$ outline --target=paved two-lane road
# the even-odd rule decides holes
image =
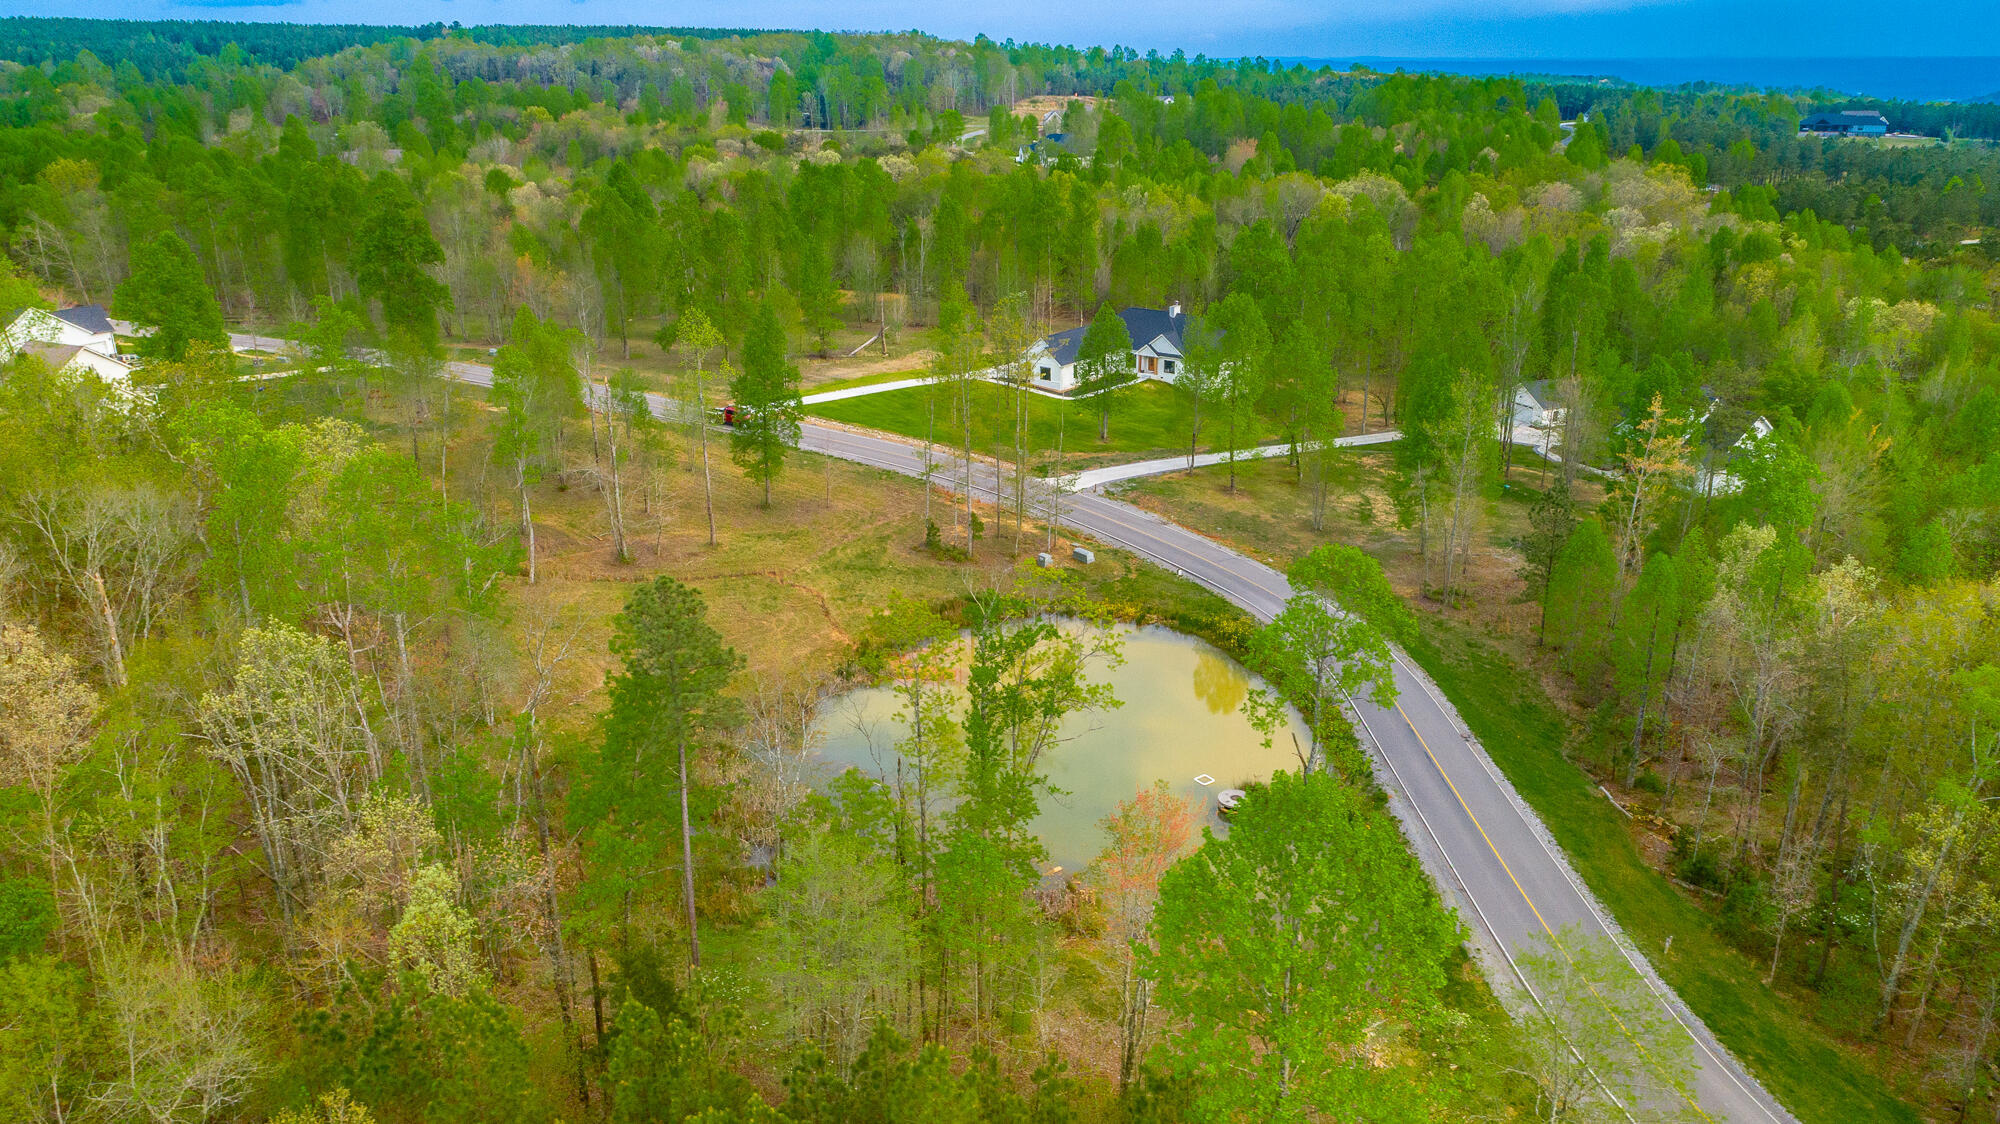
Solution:
[[[1384,787],[1421,861],[1473,931],[1475,949],[1496,986],[1515,978],[1511,954],[1538,936],[1572,925],[1587,933],[1608,933],[1605,915],[1441,695],[1399,652],[1394,672],[1399,702],[1386,710],[1363,699],[1354,700]],[[1126,549],[1202,584],[1253,614],[1268,621],[1292,593],[1282,573],[1169,521],[1122,502],[1086,491],[1065,499],[1063,525],[1109,545]],[[1702,1116],[1732,1124],[1791,1124],[1792,1118],[1719,1044],[1635,955],[1633,961],[1673,1020],[1692,1038],[1699,1066],[1694,1089]],[[801,446],[809,450],[911,476],[923,476],[919,449],[886,438],[808,423]],[[988,466],[975,474],[975,493],[997,497],[998,477]]]
[[[1598,935],[1610,931],[1605,915],[1532,815],[1427,679],[1399,653],[1394,671],[1399,700],[1389,709],[1354,700],[1380,779],[1419,859],[1473,932],[1473,947],[1495,986],[1516,979],[1511,954],[1539,936],[1571,925]],[[1282,573],[1178,525],[1091,491],[1065,498],[1062,521],[1068,528],[1150,560],[1207,587],[1261,619],[1272,618],[1292,592]],[[1792,1124],[1793,1119],[1717,1042],[1635,954],[1631,958],[1662,1005],[1693,1043],[1700,1068],[1694,1086],[1701,1117],[1733,1124]],[[803,426],[803,449],[909,476],[924,476],[920,449],[895,439],[809,422]],[[455,361],[447,366],[454,378],[490,387],[493,372],[483,365]],[[997,498],[1001,487],[995,467],[981,464],[970,482],[976,495]],[[674,404],[655,396],[652,408],[663,417],[674,413]],[[233,337],[238,346],[249,346],[252,337]]]

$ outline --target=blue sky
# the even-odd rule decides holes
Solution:
[[[946,36],[1125,45],[1217,55],[1492,57],[1731,57],[2000,55],[2000,3],[1995,0],[1923,0],[1897,5],[1871,0],[1189,0],[1089,0],[1049,3],[894,0],[373,0],[100,0],[87,14],[128,18],[252,19],[315,22],[413,23],[429,21],[761,26],[867,30],[916,28]],[[0,13],[31,15],[80,15],[72,0],[0,0]]]

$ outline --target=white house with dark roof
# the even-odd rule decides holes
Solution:
[[[1695,491],[1705,495],[1726,495],[1741,491],[1742,481],[1729,470],[1739,458],[1757,453],[1759,444],[1775,432],[1775,426],[1765,416],[1757,415],[1745,421],[1730,422],[1717,418],[1713,406],[1698,422],[1703,426],[1705,451],[1694,481]]]
[[[24,353],[40,358],[54,371],[68,373],[91,373],[107,383],[123,389],[129,388],[134,367],[122,358],[101,353],[89,348],[71,344],[49,344],[36,342],[19,349]]]
[[[102,355],[112,356],[117,354],[115,334],[106,311],[102,306],[93,304],[56,310],[29,309],[22,311],[4,331],[4,341],[0,341],[0,360],[11,358],[14,353],[31,343],[88,348]]]
[[[1563,424],[1565,409],[1558,404],[1551,380],[1533,380],[1519,384],[1516,388],[1513,401],[1513,423],[1515,427],[1545,430],[1558,428]]]
[[[1187,319],[1178,301],[1163,309],[1129,307],[1118,311],[1132,343],[1132,370],[1136,377],[1174,383],[1185,364],[1184,341]],[[1049,335],[1031,346],[1027,354],[1034,386],[1060,393],[1069,393],[1078,386],[1077,359],[1090,326],[1086,325]]]
[[[90,373],[122,392],[131,390],[134,365],[118,355],[115,334],[105,309],[97,304],[54,310],[24,309],[0,334],[0,363],[11,361],[16,355],[24,353],[37,356],[57,372]]]

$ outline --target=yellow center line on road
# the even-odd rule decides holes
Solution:
[[[1555,934],[1527,892],[1513,872],[1456,786],[1399,702],[1396,702],[1395,709],[1417,739],[1441,777],[1450,789],[1465,813],[1528,906],[1534,914],[1546,933],[1553,938]]]
[[[1479,819],[1472,811],[1464,797],[1436,755],[1400,703],[1395,703],[1395,710],[1417,739],[1440,776],[1451,790],[1456,800],[1512,883],[1558,951],[1574,965],[1574,960],[1554,929],[1550,925],[1502,855]],[[1092,516],[1135,539],[1146,541],[1166,550],[1182,549],[1182,544],[1170,543],[1154,528],[1116,515],[1118,505],[1107,508],[1097,508],[1092,511]],[[1201,558],[1195,555],[1195,560],[1211,565],[1228,576],[1247,583],[1260,592],[1282,599],[1283,593],[1266,590],[1256,576],[1242,571],[1224,561]],[[1676,1090],[1695,1115],[1705,1121],[1712,1121],[1716,1118],[1705,1109],[1687,1088],[1676,1086]],[[1630,1029],[1616,1011],[1610,1012],[1613,1020],[1641,1055],[1650,1057],[1652,1052]],[[1123,545],[1128,549],[1138,549],[1141,553],[1152,554],[1155,561],[1165,563],[1164,557],[1128,541]],[[1693,1033],[1692,1028],[1687,1028],[1696,1045],[1720,1065],[1722,1064]],[[1609,1002],[1593,983],[1586,980],[1586,986],[1601,1002]],[[845,456],[868,463],[865,459],[857,455],[851,445]],[[1630,1119],[1630,1111],[1612,1095],[1612,1100]],[[1187,528],[1168,522],[1165,526],[1186,532]],[[1679,1015],[1669,1008],[1669,1013],[1675,1020],[1685,1026]],[[877,462],[879,467],[889,468],[893,471],[902,470],[900,466],[894,467]],[[1188,573],[1184,564],[1175,566],[1177,572]],[[828,449],[835,455],[844,455],[834,449]],[[1493,935],[1496,940],[1501,939],[1498,933],[1494,931]],[[836,439],[830,445],[844,444]],[[827,431],[830,437],[839,431]],[[1089,533],[1086,527],[1075,528]],[[1206,537],[1195,534],[1195,538],[1202,539]],[[1734,1080],[1725,1067],[1724,1072]],[[1441,839],[1439,844],[1441,852],[1443,848]],[[1224,545],[1225,552],[1230,549]],[[1446,855],[1447,864],[1450,858]],[[1467,886],[1468,895],[1471,889]],[[1474,902],[1475,910],[1478,903]]]
[[[1414,735],[1493,855],[1558,951],[1574,966],[1574,960],[1491,839],[1486,830],[1403,707],[1399,702],[1394,704],[1396,711]],[[1626,1025],[1622,1017],[1614,1009],[1609,1012],[1621,1031],[1641,1054],[1649,1056],[1651,1052]],[[1714,1119],[1686,1089],[1677,1089],[1684,1101],[1704,1120]],[[1601,1002],[1609,1003],[1593,982],[1585,979],[1585,985]]]

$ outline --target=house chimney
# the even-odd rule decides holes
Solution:
[[[1176,300],[1169,303],[1166,311],[1170,317],[1180,317],[1182,308],[1180,301]]]

